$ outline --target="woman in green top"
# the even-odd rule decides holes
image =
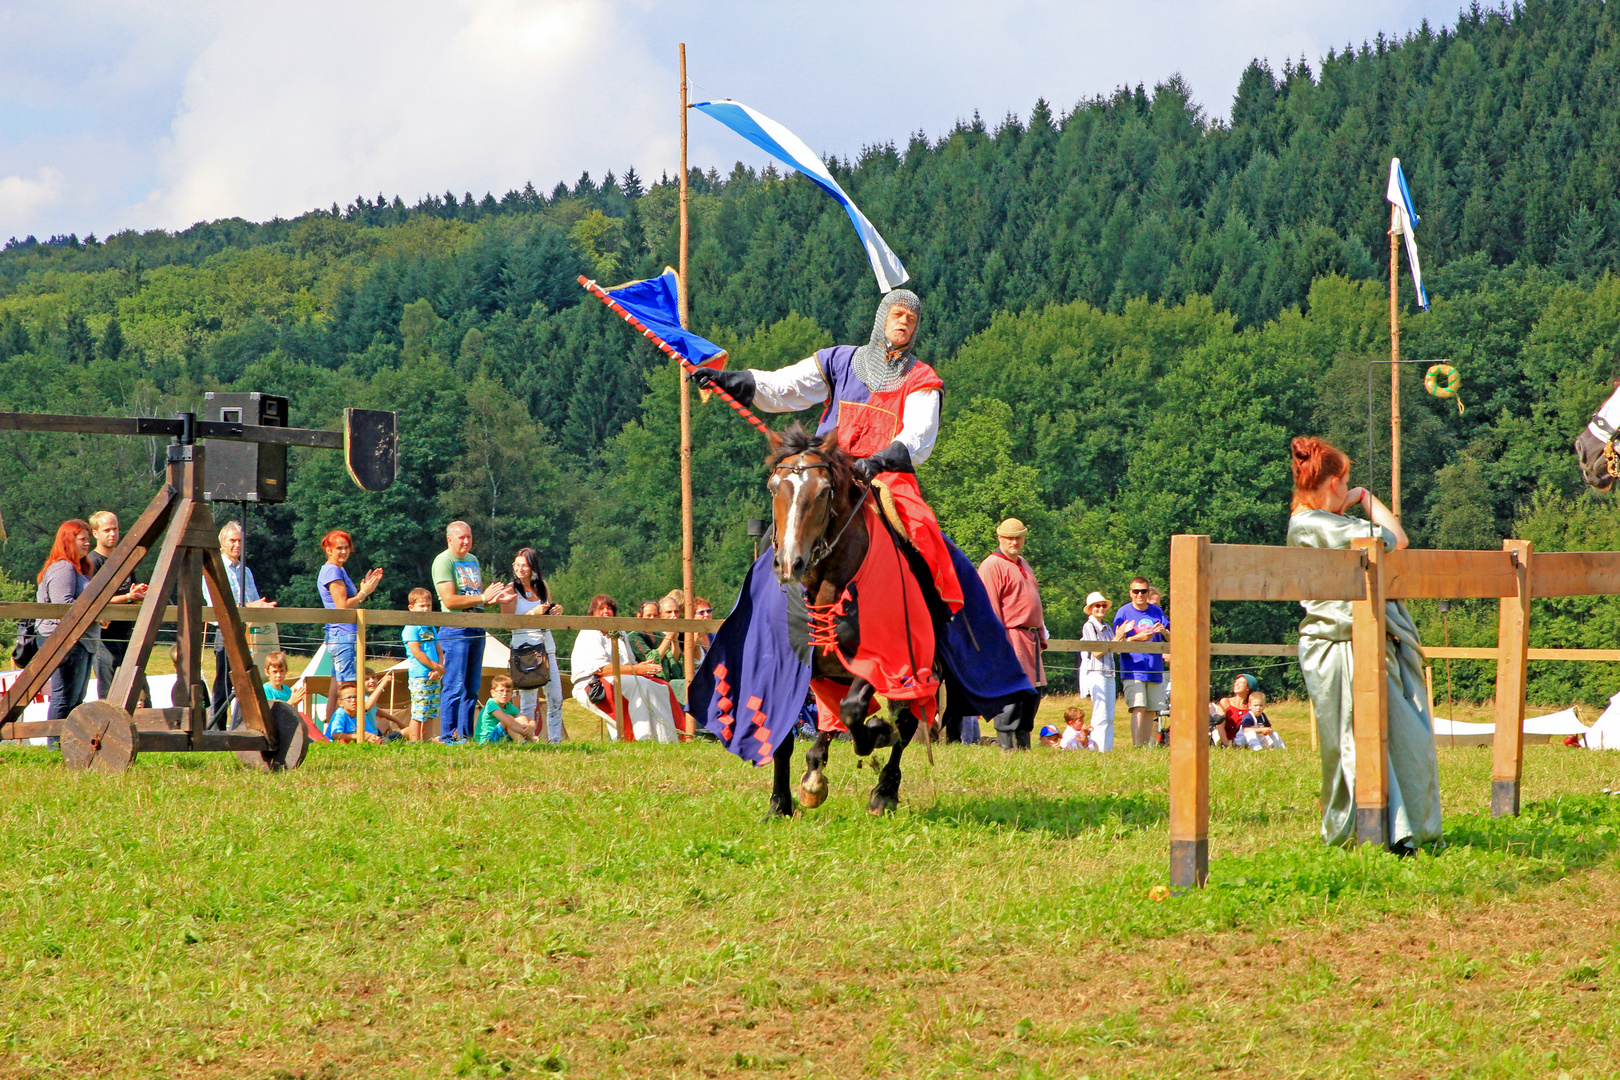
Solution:
[[[1407,853],[1419,845],[1437,842],[1441,836],[1441,811],[1433,728],[1422,671],[1422,652],[1417,628],[1402,602],[1386,602],[1388,693],[1389,847]],[[1322,838],[1327,844],[1343,844],[1355,839],[1355,748],[1353,726],[1352,608],[1349,601],[1301,602],[1307,613],[1300,625],[1299,662],[1316,713],[1322,761]],[[1292,466],[1295,488],[1287,539],[1288,546],[1348,549],[1354,537],[1381,537],[1386,550],[1407,548],[1409,542],[1398,520],[1366,488],[1348,488],[1349,458],[1322,440],[1302,436],[1292,442]],[[1345,516],[1350,507],[1359,503],[1372,521]]]

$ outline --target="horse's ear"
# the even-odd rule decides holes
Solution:
[[[838,428],[834,427],[822,440],[819,445],[820,451],[825,454],[831,455],[837,452],[839,448],[839,435]]]
[[[780,433],[774,430],[766,430],[765,432],[771,452],[775,453],[780,451],[783,443],[783,439]]]

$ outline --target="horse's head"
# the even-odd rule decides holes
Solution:
[[[1609,475],[1604,452],[1606,440],[1595,435],[1587,428],[1583,428],[1575,441],[1575,450],[1580,466],[1583,478],[1588,485],[1599,491],[1608,491],[1616,479]]]
[[[775,535],[775,568],[779,581],[785,584],[802,578],[825,552],[816,550],[828,538],[829,526],[847,511],[853,476],[851,458],[838,444],[836,429],[819,442],[797,423],[784,432],[771,435],[771,450],[766,464],[770,474],[768,489],[772,494]]]
[[[1610,438],[1620,426],[1620,389],[1617,389],[1608,399],[1577,436],[1574,446],[1585,482],[1596,490],[1607,491],[1613,486],[1616,478],[1610,471],[1607,450]],[[1620,460],[1615,466],[1620,469]]]

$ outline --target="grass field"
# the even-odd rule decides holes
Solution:
[[[1441,750],[1448,847],[1437,858],[1325,849],[1316,841],[1318,768],[1297,709],[1277,710],[1290,750],[1212,754],[1211,883],[1203,892],[1155,903],[1147,892],[1167,879],[1166,753],[1003,755],[989,747],[944,747],[909,758],[903,809],[882,821],[863,812],[872,777],[838,744],[829,803],[792,821],[762,822],[768,777],[709,745],[603,747],[570,704],[572,742],[556,749],[314,746],[303,769],[276,777],[245,772],[226,755],[147,755],[121,777],[69,774],[47,750],[0,751],[6,818],[0,829],[0,1075],[29,1077],[812,1076],[1599,1076],[1616,1070],[1620,799],[1601,792],[1620,779],[1620,757],[1553,746],[1527,748],[1525,816],[1498,823],[1488,818],[1489,750]]]

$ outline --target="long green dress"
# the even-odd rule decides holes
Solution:
[[[1390,601],[1386,605],[1387,630],[1389,797],[1389,845],[1397,849],[1431,843],[1441,838],[1441,809],[1433,727],[1422,670],[1421,642],[1414,621],[1402,602]],[[1349,601],[1301,602],[1307,613],[1300,625],[1299,662],[1316,714],[1322,762],[1322,838],[1329,845],[1349,843],[1355,836],[1355,748],[1352,717],[1353,702],[1352,611]],[[1370,522],[1319,510],[1301,510],[1291,515],[1287,539],[1288,546],[1349,549],[1352,538],[1382,535],[1386,551],[1395,547],[1394,535]]]

